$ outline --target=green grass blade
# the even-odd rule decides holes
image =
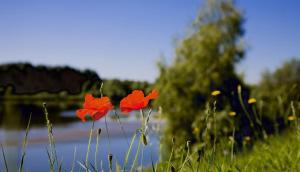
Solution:
[[[2,154],[5,166],[6,172],[8,172],[8,167],[5,155],[3,146],[1,143],[1,146]]]
[[[126,167],[130,153],[131,153],[132,147],[135,140],[137,134],[135,133],[131,140],[129,148],[126,154],[125,160],[123,166],[123,172],[125,172]]]
[[[76,151],[77,151],[75,146],[74,150],[73,159],[72,163],[71,172],[73,172],[75,164],[76,156]]]
[[[53,162],[49,151],[46,147],[46,150],[48,157],[50,165],[50,172],[54,172],[54,167]]]
[[[86,166],[79,161],[76,162],[86,171],[90,172],[90,170],[86,167],[88,166]]]
[[[134,170],[135,164],[139,154],[142,141],[142,136],[141,134],[139,141],[138,146],[134,160],[132,164],[130,172],[132,172]]]
[[[22,151],[23,151],[21,160],[20,165],[19,172],[23,172],[24,170],[24,161],[26,153],[25,149],[26,149],[28,138],[29,130],[31,121],[32,113],[30,113],[29,119],[26,129],[25,135],[22,146]]]
[[[91,162],[90,165],[93,171],[96,172],[97,172],[97,169],[95,167]]]
[[[151,162],[152,172],[156,172],[156,171],[153,159],[152,153],[151,151],[150,157],[151,155],[150,159],[151,157]]]
[[[98,154],[99,142],[99,137],[101,133],[101,129],[98,129],[97,135],[96,138],[96,145],[95,152],[94,163],[95,171],[98,171],[98,163],[97,158]]]
[[[59,164],[58,172],[61,172],[62,168],[62,163],[63,161],[62,158]]]
[[[92,123],[92,128],[91,126],[89,137],[88,146],[86,154],[85,165],[87,168],[86,167],[86,172],[88,171],[88,161],[90,149],[91,141],[94,128],[94,120]]]
[[[47,110],[46,104],[44,101],[43,105],[44,115],[45,113],[46,124],[48,131],[49,148],[49,151],[48,151],[50,159],[51,159],[51,162],[53,166],[53,171],[54,169],[54,164],[56,161],[56,165],[58,168],[58,161],[56,151],[54,138],[52,129],[52,125],[49,119],[49,114]]]
[[[171,161],[173,156],[174,148],[174,144],[172,144],[172,147],[170,155],[168,162],[167,169],[167,171],[170,171],[170,166],[171,168],[170,164],[171,166]]]

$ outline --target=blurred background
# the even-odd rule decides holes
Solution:
[[[120,100],[134,89],[140,89],[148,93],[155,87],[161,96],[152,104],[154,109],[149,136],[150,144],[145,150],[150,156],[143,161],[146,165],[163,158],[170,148],[170,141],[174,135],[180,136],[177,143],[182,144],[189,140],[195,145],[205,143],[209,146],[212,139],[227,137],[234,131],[238,144],[237,151],[241,149],[245,137],[250,137],[254,140],[259,140],[289,128],[293,111],[299,115],[300,105],[300,51],[299,14],[300,1],[295,0],[237,1],[221,0],[164,0],[142,1],[138,0],[124,1],[93,1],[66,0],[42,1],[34,0],[20,1],[14,0],[10,1],[0,0],[0,141],[8,154],[9,167],[13,169],[20,160],[22,141],[30,114],[32,114],[31,126],[26,164],[25,168],[38,171],[48,167],[46,148],[48,141],[42,104],[46,102],[56,138],[59,155],[64,161],[64,168],[70,170],[74,149],[77,149],[79,160],[84,158],[89,127],[92,123],[83,123],[75,116],[75,110],[81,107],[85,93],[91,93],[96,96],[100,96],[99,88],[103,81],[103,93],[111,99],[119,116],[112,112],[107,116],[111,138],[110,142],[105,131],[100,146],[101,159],[107,162],[107,145],[109,141],[116,161],[122,164],[131,136],[139,126],[138,114],[134,112],[127,116],[119,112],[118,105]],[[216,121],[207,119],[207,109],[214,109],[217,116]],[[207,133],[207,124],[216,126],[216,132]],[[105,128],[104,119],[96,123],[97,128]],[[216,89],[222,94],[214,96],[210,94]],[[126,131],[124,135],[119,125],[121,121]],[[160,151],[161,147],[166,147],[165,152]]]

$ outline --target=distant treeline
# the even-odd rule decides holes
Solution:
[[[99,77],[97,73],[91,70],[85,70],[83,71],[66,66],[56,66],[52,67],[48,66],[40,65],[35,66],[29,63],[13,63],[9,64],[4,64],[0,65],[0,95],[2,95],[9,90],[10,94],[17,95],[33,95],[41,92],[56,93],[66,92],[67,95],[72,94],[78,94],[86,92],[91,92],[95,93],[99,92],[100,84],[102,82],[104,82],[105,93],[114,98],[117,99],[121,96],[131,91],[131,89],[140,89],[147,90],[150,84],[146,82],[132,81],[123,81],[116,79],[111,80],[107,79],[103,79]]]
[[[0,65],[0,87],[6,87],[13,86],[13,93],[18,94],[34,94],[39,92],[46,91],[51,93],[55,93],[63,91],[66,91],[71,94],[77,94],[81,92],[83,84],[89,81],[92,83],[100,80],[100,78],[95,72],[90,70],[80,71],[76,69],[67,66],[61,67],[53,67],[38,65],[39,66],[34,66],[28,63],[15,63],[11,64],[6,64]],[[87,87],[91,87],[90,83]]]

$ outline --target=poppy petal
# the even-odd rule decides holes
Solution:
[[[150,99],[153,99],[157,97],[157,93],[155,90],[153,91],[146,97],[145,96],[143,92],[144,91],[138,90],[134,90],[133,92],[126,97],[121,100],[120,104],[120,108],[122,112],[127,113],[133,110],[137,110],[145,108],[148,104]]]
[[[96,112],[97,114],[97,111],[96,110],[88,109],[78,109],[76,112],[77,117],[78,117],[84,122],[86,122],[86,115],[88,115],[92,117],[92,115],[93,117]]]
[[[152,92],[150,93],[145,97],[150,100],[151,99],[156,99],[158,97],[158,93],[157,90],[153,89],[155,90],[150,91]]]
[[[88,109],[93,107],[92,104],[92,103],[94,100],[95,98],[91,95],[93,94],[86,94],[85,97],[85,101],[83,105],[84,108]]]
[[[98,111],[92,116],[93,120],[98,120],[107,114],[108,110],[104,110],[102,111]]]

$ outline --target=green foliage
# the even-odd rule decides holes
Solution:
[[[244,51],[241,41],[243,33],[242,25],[243,19],[240,13],[231,1],[227,0],[207,0],[204,7],[200,12],[194,23],[193,32],[184,38],[176,50],[176,54],[174,62],[170,65],[159,63],[160,75],[156,83],[156,87],[160,94],[157,104],[162,106],[163,110],[163,114],[168,118],[167,133],[164,137],[168,143],[172,135],[179,136],[179,142],[184,143],[187,139],[196,140],[193,134],[193,126],[200,128],[200,134],[204,132],[206,115],[204,110],[206,105],[212,106],[214,100],[218,99],[216,106],[216,111],[220,111],[224,110],[231,111],[235,111],[238,113],[243,113],[240,106],[237,96],[237,85],[243,85],[241,79],[235,74],[235,64],[243,59]],[[215,99],[210,95],[213,90],[220,90],[222,95]],[[247,97],[247,90],[246,88],[243,97]]]
[[[266,171],[279,171],[277,172],[286,171],[300,171],[300,146],[299,129],[292,128],[279,135],[270,136],[267,141],[261,141],[256,143],[251,147],[242,152],[231,154],[230,145],[232,140],[228,139],[223,139],[222,144],[218,145],[218,150],[216,155],[213,159],[211,150],[207,149],[200,151],[193,150],[187,156],[187,150],[184,151],[184,146],[174,148],[182,150],[181,154],[171,157],[171,164],[167,161],[162,161],[155,166],[157,172],[164,171],[171,165],[177,171],[185,172],[196,171],[230,171],[237,172],[241,171],[243,172]],[[183,163],[184,159],[188,159],[185,165]],[[150,169],[146,171],[151,171]]]
[[[273,72],[264,72],[261,82],[257,86],[254,91],[254,95],[261,101],[260,106],[260,111],[262,111],[264,115],[273,118],[278,118],[283,117],[287,120],[286,116],[291,115],[291,109],[288,109],[291,101],[295,102],[295,108],[300,110],[300,91],[299,93],[300,87],[300,60],[295,58],[288,61],[283,64],[283,65]]]

